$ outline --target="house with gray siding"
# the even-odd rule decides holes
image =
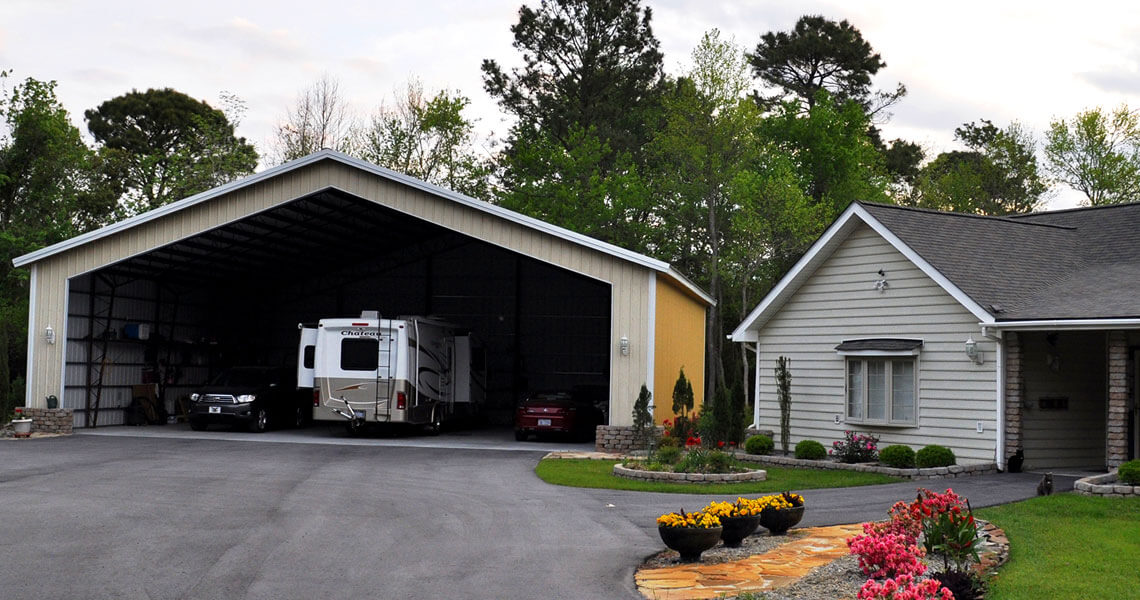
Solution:
[[[852,204],[732,333],[733,341],[746,344],[756,355],[754,426],[778,431],[779,417],[774,370],[778,356],[790,359],[792,405],[790,445],[812,438],[829,447],[849,430],[880,436],[880,447],[902,443],[915,449],[934,443],[952,448],[961,464],[996,462],[1001,467],[1020,448],[1026,469],[1104,469],[1138,456],[1137,370],[1140,366],[1140,203],[1000,217],[990,217],[858,202]]]

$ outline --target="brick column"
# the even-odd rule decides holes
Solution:
[[[1127,428],[1127,407],[1129,394],[1127,380],[1127,353],[1128,349],[1125,331],[1111,331],[1108,335],[1108,410],[1106,434],[1106,462],[1109,467],[1116,467],[1126,460],[1128,451]]]
[[[1022,370],[1022,346],[1017,332],[1006,332],[1004,336],[1005,384],[1005,420],[1004,425],[1005,435],[1004,439],[1005,449],[1003,458],[1007,458],[1016,452],[1022,445],[1021,431],[1022,427],[1022,405],[1024,393],[1024,382]]]

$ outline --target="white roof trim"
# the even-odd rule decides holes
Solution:
[[[1105,319],[1065,319],[1043,320],[1004,321],[981,323],[981,325],[997,330],[1010,331],[1059,330],[1067,329],[1072,330],[1128,329],[1140,329],[1140,318],[1109,318]]]
[[[669,275],[703,299],[711,303],[711,298],[664,262],[545,222],[423,181],[332,150],[326,149],[212,189],[18,257],[13,260],[13,266],[20,267],[89,243],[185,209],[198,204],[326,159],[330,159],[409,186],[521,225]]]
[[[805,254],[765,297],[740,325],[731,333],[731,339],[737,342],[758,341],[758,328],[766,321],[768,316],[799,288],[806,279],[811,276],[819,265],[834,252],[836,246],[847,237],[859,222],[866,224],[962,305],[985,325],[993,325],[994,318],[978,304],[869,213],[863,206],[853,201],[849,206],[810,248]]]

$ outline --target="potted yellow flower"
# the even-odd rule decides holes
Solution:
[[[657,522],[660,536],[666,546],[678,552],[682,562],[693,562],[698,561],[702,552],[715,546],[720,539],[723,529],[719,520],[716,516],[704,511],[686,513],[683,509],[678,512],[664,514],[658,517]]]
[[[740,497],[735,503],[723,502],[712,502],[703,510],[718,517],[721,522],[723,529],[721,538],[726,547],[739,547],[744,538],[756,531],[759,527],[762,509],[761,503],[757,500]]]
[[[783,492],[782,494],[766,496],[759,499],[762,505],[761,512],[761,525],[768,529],[771,535],[783,535],[793,526],[797,524],[802,519],[805,509],[804,500],[801,495],[788,492]]]

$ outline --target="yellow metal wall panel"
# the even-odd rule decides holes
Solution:
[[[656,277],[655,365],[654,386],[655,419],[658,424],[675,416],[672,410],[672,391],[682,368],[693,387],[696,407],[703,405],[705,385],[705,329],[707,309],[703,303],[663,277]]]

